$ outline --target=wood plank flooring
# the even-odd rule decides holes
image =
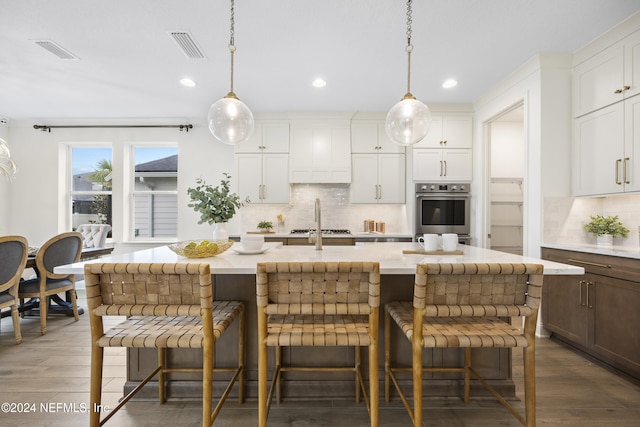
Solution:
[[[6,404],[0,412],[0,425],[4,427],[29,425],[36,426],[84,427],[88,425],[90,357],[88,316],[84,314],[77,323],[70,317],[50,317],[48,324],[48,334],[41,336],[38,318],[21,319],[23,342],[16,346],[10,318],[3,318],[0,327],[0,403],[8,402],[13,410],[22,409],[20,413],[6,411]],[[542,338],[537,341],[537,417],[539,426],[640,426],[640,385],[585,358],[563,345],[551,340]],[[342,401],[284,402],[280,405],[273,403],[269,417],[269,426],[346,426],[351,427],[368,425],[368,415],[364,406]],[[474,426],[487,427],[520,425],[504,408],[492,399],[473,400],[467,407],[458,399],[426,399],[424,411],[425,425],[455,427]],[[169,401],[163,405],[153,402],[129,402],[106,426],[200,426],[200,401]],[[113,407],[121,396],[125,375],[125,349],[105,349],[105,362],[103,403]],[[256,401],[249,401],[241,405],[231,399],[225,405],[215,425],[240,427],[257,425]],[[410,426],[410,420],[398,398],[388,405],[382,397],[380,405],[381,426]],[[519,356],[520,352],[515,352],[514,374],[520,398],[522,387],[522,373]],[[83,290],[78,290],[80,305],[86,307]],[[523,408],[519,401],[516,407]]]

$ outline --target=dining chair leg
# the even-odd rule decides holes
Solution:
[[[104,349],[96,345],[92,345],[91,352],[91,363],[90,386],[90,427],[99,427],[100,423],[101,410],[101,395],[102,385],[103,363],[103,357]]]
[[[40,298],[39,302],[40,316],[41,330],[41,334],[44,335],[46,334],[46,324],[48,312],[48,307],[49,299],[50,298],[46,297],[44,298]]]
[[[22,341],[21,331],[20,327],[19,316],[18,308],[15,304],[11,308],[12,319],[16,341],[17,344],[20,344]]]
[[[74,313],[74,318],[77,322],[79,320],[79,316],[77,302],[77,297],[76,292],[77,291],[73,290],[69,292],[69,293],[72,305],[73,315]]]

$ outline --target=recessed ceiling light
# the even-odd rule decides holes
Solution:
[[[196,86],[196,82],[190,78],[182,78],[180,81],[181,84],[186,87],[194,87]]]
[[[457,80],[453,79],[447,79],[442,85],[442,87],[446,89],[455,87],[458,83]]]
[[[326,85],[326,81],[320,78],[316,78],[312,83],[313,86],[319,88],[325,87]]]

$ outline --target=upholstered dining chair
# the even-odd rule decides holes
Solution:
[[[28,244],[26,238],[19,236],[5,236],[0,238],[0,310],[10,306],[16,343],[20,344],[22,341],[19,319],[18,308],[19,303],[18,294],[18,286],[25,267],[28,253]]]
[[[165,402],[165,386],[166,374],[176,372],[202,372],[202,425],[208,427],[214,422],[234,384],[238,382],[239,403],[243,401],[244,377],[244,303],[237,301],[213,301],[212,282],[209,264],[187,263],[166,264],[106,263],[85,264],[85,277],[87,301],[91,330],[91,352],[90,425],[94,427],[104,424],[157,373],[160,404]],[[103,357],[103,347],[157,348],[157,367],[113,409],[100,421],[101,413],[95,409],[101,406]],[[237,366],[228,368],[220,367],[214,368],[216,342],[236,319],[238,324],[237,349]],[[166,348],[179,349],[202,348],[203,360],[202,368],[180,368],[167,366]],[[212,412],[213,372],[229,372],[233,374]],[[108,316],[127,316],[126,320],[105,331],[103,319]]]
[[[266,426],[269,408],[275,386],[279,400],[282,371],[351,371],[355,373],[356,401],[359,401],[361,390],[369,411],[371,426],[378,426],[378,332],[380,289],[379,263],[375,262],[269,262],[257,264],[256,288],[258,315],[258,408],[259,426]],[[293,366],[293,362],[286,365],[282,364],[281,347],[296,346],[346,346],[355,348],[355,358],[353,366],[341,367],[330,366],[326,367]],[[369,394],[365,386],[360,364],[360,347],[368,347],[369,383]],[[270,389],[268,393],[268,347],[275,347],[275,367]]]
[[[108,234],[112,228],[110,224],[80,224],[76,229],[77,232],[81,233],[83,240],[83,247],[88,248],[101,248],[105,247]]]
[[[389,402],[390,382],[394,384],[415,426],[422,426],[422,390],[423,372],[461,372],[464,377],[464,402],[468,403],[470,399],[470,377],[474,377],[486,388],[526,427],[535,426],[535,332],[543,279],[543,266],[538,264],[442,264],[418,264],[415,277],[413,301],[401,301],[385,304],[385,399]],[[523,348],[525,405],[525,418],[485,380],[472,366],[472,348]],[[423,367],[422,354],[424,348],[464,348],[464,361],[462,367]],[[396,324],[412,345],[412,367],[408,369],[393,366],[390,358],[391,322]],[[413,411],[394,374],[402,371],[411,371],[413,386]],[[511,325],[511,318],[524,319],[523,325]]]
[[[37,251],[35,260],[37,278],[22,281],[19,286],[19,299],[22,306],[25,298],[39,298],[41,329],[41,334],[46,334],[46,327],[49,298],[63,292],[68,292],[75,320],[79,319],[75,288],[75,276],[71,274],[60,274],[54,273],[54,268],[58,266],[77,262],[80,258],[82,250],[82,235],[77,232],[66,232],[57,235],[45,242]]]

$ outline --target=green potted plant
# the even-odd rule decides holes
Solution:
[[[197,224],[207,223],[211,225],[215,225],[213,236],[213,240],[224,240],[228,239],[228,234],[226,230],[226,224],[236,213],[239,208],[243,206],[245,202],[249,202],[249,199],[241,200],[237,194],[230,191],[230,174],[224,173],[224,177],[221,181],[219,186],[215,187],[208,184],[201,178],[196,179],[197,186],[193,188],[188,188],[187,192],[190,197],[191,201],[188,206],[193,208],[196,212],[200,213],[200,219]]]
[[[257,225],[257,227],[260,231],[265,233],[270,232],[272,231],[273,227],[273,223],[270,221],[260,221]]]
[[[591,221],[584,225],[584,229],[588,232],[596,236],[598,246],[611,246],[614,237],[621,237],[625,238],[628,237],[629,230],[620,222],[618,216],[613,216],[591,215],[590,217]]]

